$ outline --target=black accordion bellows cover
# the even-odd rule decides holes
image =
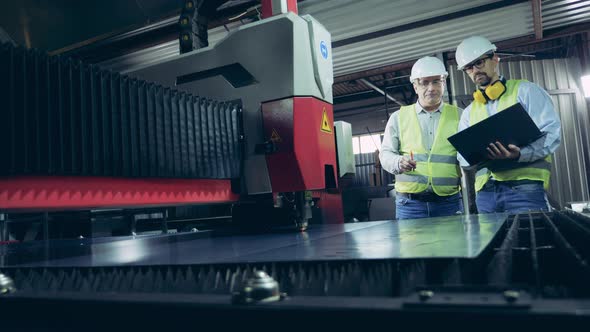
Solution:
[[[241,106],[239,101],[218,102],[122,75],[74,60],[57,56],[51,57],[37,50],[27,50],[7,44],[0,44],[0,153],[2,157],[0,176],[27,175],[68,175],[91,176],[195,178],[226,179],[239,177],[241,170]]]

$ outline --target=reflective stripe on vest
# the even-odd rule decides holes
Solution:
[[[406,182],[412,182],[424,184],[428,184],[429,178],[423,175],[409,174],[402,174],[396,175],[396,189],[397,187],[397,183]],[[432,179],[432,184],[440,186],[460,186],[460,178],[450,177],[436,177]]]
[[[430,184],[436,194],[442,196],[448,196],[457,193],[460,189],[460,172],[456,157],[456,149],[449,143],[447,138],[457,132],[459,117],[459,113],[457,107],[445,103],[442,109],[440,121],[436,130],[436,135],[430,153],[426,149],[422,141],[422,133],[414,105],[404,106],[399,111],[400,154],[410,157],[411,151],[417,164],[416,170],[396,175],[396,188],[397,192],[412,193],[424,192]]]
[[[551,155],[545,158],[531,163],[515,163],[515,168],[494,171],[486,168],[481,169],[476,173],[475,190],[479,192],[492,176],[499,181],[530,180],[543,181],[546,190],[549,185],[551,162]],[[502,95],[498,101],[498,112],[503,110],[517,103],[518,90],[521,82],[526,80],[508,80],[506,83],[506,92]],[[488,116],[486,105],[473,101],[470,113],[470,125],[473,125],[487,118]]]

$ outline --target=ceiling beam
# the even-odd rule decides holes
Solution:
[[[378,108],[382,108],[384,105],[382,98],[380,101],[367,102],[363,104],[357,104],[356,106],[344,105],[338,105],[339,107],[334,107],[334,114],[339,114],[344,112],[344,113],[352,111],[371,110]],[[348,106],[346,107],[341,107],[342,106]]]
[[[178,23],[182,2],[174,14],[170,12],[170,16],[160,21],[144,26],[135,27],[128,31],[130,27],[98,36],[49,52],[50,55],[63,54],[67,56],[73,56],[89,62],[98,62],[149,47],[177,39],[179,34]],[[260,0],[245,0],[217,11],[217,9],[231,0],[206,0],[204,9],[209,19],[208,28],[211,29],[228,23],[231,18],[238,15],[240,19],[257,17],[257,8],[260,4]],[[242,16],[245,12],[247,15]]]
[[[388,98],[390,100],[401,106],[402,106],[406,105],[402,103],[379,88],[367,80],[363,78],[362,78],[358,80],[367,86],[371,88]]]
[[[447,14],[401,25],[352,37],[332,42],[332,48],[337,48],[343,46],[381,37],[417,28],[447,21],[452,19],[459,18],[512,5],[513,5],[527,0],[501,0],[471,8],[470,8]]]
[[[334,84],[343,82],[347,81],[351,81],[369,77],[397,71],[411,68],[415,61],[406,62],[390,65],[385,66],[373,69],[339,76],[334,78]]]
[[[385,118],[383,122],[385,122],[388,118],[389,114],[398,110],[400,107],[396,105],[387,108],[387,110],[383,107],[383,103],[377,107],[373,107],[354,109],[349,110],[340,112],[335,112],[334,115],[335,118],[339,119],[347,117],[361,116],[361,115],[366,117],[370,115],[370,114],[383,112]],[[386,110],[388,115],[386,115]]]
[[[410,96],[408,97],[406,93],[406,89],[405,86],[401,86],[400,89],[400,91],[403,97],[406,104],[411,104],[411,100],[412,94],[411,89],[409,89],[410,91]]]
[[[541,0],[531,0],[532,11],[533,15],[533,21],[534,27],[535,39],[539,40],[543,38],[543,26],[542,19]]]
[[[354,109],[362,107],[366,107],[369,104],[383,104],[383,96],[378,95],[376,96],[368,97],[361,99],[352,99],[344,100],[335,98],[334,107],[334,112],[350,109]]]
[[[590,32],[590,23],[581,23],[565,27],[557,28],[545,31],[541,40],[537,40],[532,36],[520,37],[499,42],[496,43],[496,44],[500,50],[529,45],[536,44],[540,42],[552,40],[558,38]]]
[[[543,38],[539,40],[536,39],[534,35],[530,35],[526,36],[509,39],[501,41],[495,43],[498,48],[499,52],[503,52],[505,50],[531,45],[573,35],[583,35],[590,32],[590,23],[582,23],[573,25],[544,31]],[[455,59],[455,51],[450,51],[446,53],[450,60],[451,59]]]

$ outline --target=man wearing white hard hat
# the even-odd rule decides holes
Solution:
[[[463,40],[456,49],[456,57],[458,68],[466,73],[476,85],[474,100],[463,112],[459,127],[460,131],[517,103],[521,103],[535,123],[545,135],[528,146],[503,145],[499,142],[491,142],[487,148],[489,161],[486,168],[479,169],[476,174],[475,188],[477,193],[476,202],[479,213],[507,212],[512,213],[549,209],[545,190],[548,188],[551,168],[551,155],[560,144],[560,121],[548,93],[537,85],[526,80],[506,79],[498,73],[499,56],[495,53],[497,47],[484,37],[474,36]],[[469,165],[459,153],[458,158],[462,167],[468,167]]]
[[[416,104],[401,107],[399,111],[392,114],[386,126],[380,156],[381,165],[387,171],[395,175],[396,203],[396,219],[408,219],[443,216],[461,214],[463,210],[460,192],[460,170],[457,160],[457,151],[446,139],[457,132],[461,109],[443,102],[443,95],[445,87],[445,80],[448,74],[442,62],[436,57],[425,57],[420,59],[413,65],[410,78],[418,98]]]

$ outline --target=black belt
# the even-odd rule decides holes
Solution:
[[[407,193],[397,192],[396,195],[397,196],[409,199],[422,201],[425,202],[434,202],[443,200],[448,198],[451,196],[440,196],[432,192],[426,192],[411,194],[413,193]]]
[[[492,191],[496,190],[494,189],[496,184],[502,184],[510,186],[513,186],[525,184],[543,184],[543,181],[525,179],[521,180],[520,180],[498,181],[494,179],[489,179],[481,190],[484,191]]]

